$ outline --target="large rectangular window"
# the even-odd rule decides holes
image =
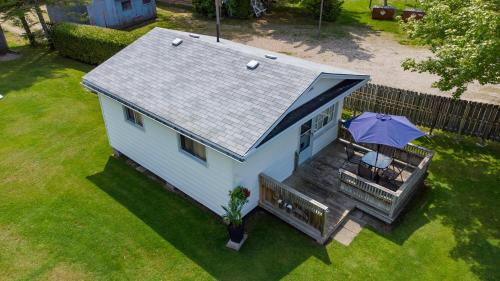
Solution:
[[[193,140],[182,135],[180,135],[180,145],[182,150],[192,155],[201,160],[206,161],[206,150],[205,146]]]
[[[335,118],[335,112],[336,104],[334,104],[326,109],[314,118],[314,130],[317,131],[324,127],[334,120]]]
[[[143,127],[143,119],[141,114],[129,108],[124,106],[123,108],[124,110],[126,120],[132,123],[137,126],[142,127]]]

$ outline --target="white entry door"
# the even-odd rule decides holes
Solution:
[[[301,164],[312,156],[312,147],[311,138],[312,120],[309,120],[302,125],[300,131],[299,153],[299,160],[298,158],[299,165]]]

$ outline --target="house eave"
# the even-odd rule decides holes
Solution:
[[[164,125],[180,134],[184,135],[197,141],[239,162],[244,162],[246,159],[246,157],[233,152],[221,146],[216,144],[193,133],[149,111],[135,105],[121,98],[98,86],[84,79],[81,83],[85,88],[92,92],[101,94],[106,96],[122,104],[135,110]]]
[[[361,81],[350,89],[335,99],[342,99],[351,94],[369,82],[370,78],[370,75],[352,74],[338,74],[326,72],[321,72],[316,78],[302,93],[299,97],[306,93],[311,86],[319,79],[324,76],[340,77],[344,79],[360,79]],[[289,112],[286,110],[279,119],[277,119],[273,125],[259,138],[245,154],[246,158],[255,153],[259,149],[258,146],[260,143],[274,128],[286,115]],[[284,131],[274,137],[275,138],[282,134]],[[292,107],[293,104],[289,106]],[[302,120],[306,118],[300,119]],[[292,127],[293,125],[289,126]]]

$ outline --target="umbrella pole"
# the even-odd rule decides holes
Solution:
[[[375,172],[373,177],[375,178],[376,174],[378,174],[377,161],[378,163],[379,150],[380,144],[377,144],[377,149],[375,163],[375,168],[374,166]]]

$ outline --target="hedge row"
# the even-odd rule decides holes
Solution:
[[[87,63],[95,65],[100,64],[131,43],[138,37],[135,33],[128,32],[93,26],[68,23],[56,24],[52,29],[52,37],[55,48],[59,51],[61,55]]]

